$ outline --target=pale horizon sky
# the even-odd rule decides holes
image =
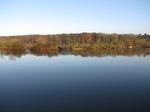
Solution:
[[[142,33],[142,34],[146,33],[150,34],[150,0],[0,0],[0,36],[10,35],[43,34],[50,34],[71,33],[92,32],[115,33],[129,33],[138,34]]]

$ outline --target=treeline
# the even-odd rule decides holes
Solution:
[[[49,50],[49,49],[53,50],[65,48],[73,49],[77,50],[88,49],[107,49],[126,48],[133,48],[150,47],[150,35],[148,34],[143,34],[145,35],[139,34],[140,35],[130,34],[116,34],[94,33],[81,33],[79,34],[65,34],[47,35],[31,35],[13,36],[1,36],[0,39],[0,49],[29,49],[34,50],[45,49]]]

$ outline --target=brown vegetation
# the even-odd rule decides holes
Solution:
[[[141,35],[127,34],[114,34],[96,33],[82,33],[78,34],[66,34],[48,35],[32,35],[14,36],[6,36],[0,37],[0,49],[29,49],[33,50],[42,49],[53,50],[60,49],[64,47],[76,50],[95,49],[107,49],[126,48],[133,48],[150,47],[150,35],[148,34]]]

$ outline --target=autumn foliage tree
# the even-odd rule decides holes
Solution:
[[[150,35],[148,34],[143,34],[145,35],[139,34],[140,35],[128,34],[120,34],[112,33],[114,34],[98,33],[78,33],[76,34],[65,34],[47,35],[29,35],[11,36],[6,36],[0,37],[0,49],[50,49],[48,50],[58,49],[62,46],[67,46],[73,49],[108,49],[125,48],[129,48],[131,45],[134,49],[134,47],[149,47],[150,45]]]

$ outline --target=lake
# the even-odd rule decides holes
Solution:
[[[93,51],[71,51],[67,50],[59,51],[17,51],[9,51],[1,50],[0,53],[0,112],[114,112],[138,112],[136,111],[145,112],[150,112],[150,49],[121,49],[117,50]]]

